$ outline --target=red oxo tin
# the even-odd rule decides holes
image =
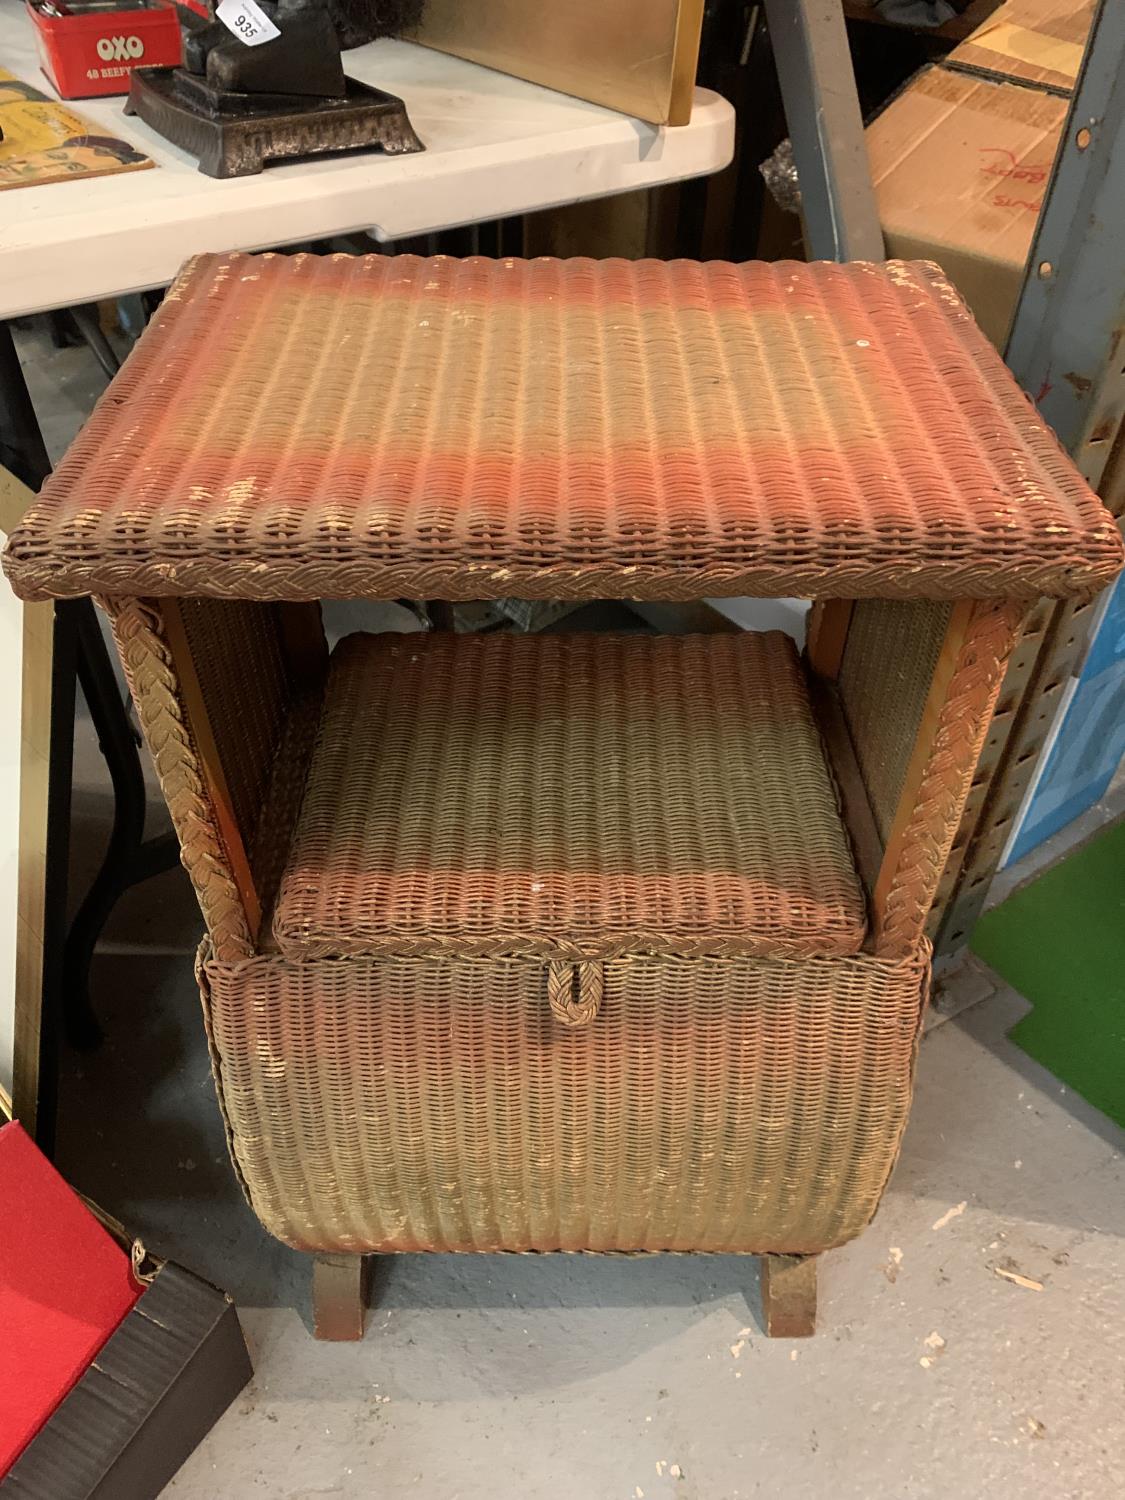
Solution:
[[[118,6],[104,2],[85,5],[79,0],[62,1],[45,9],[28,1],[27,10],[34,27],[42,68],[60,96],[67,99],[128,93],[131,70],[139,66],[173,66],[181,63],[181,42],[176,10],[169,0],[152,0]]]

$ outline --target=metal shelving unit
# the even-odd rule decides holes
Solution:
[[[1010,368],[1113,514],[1125,520],[1125,41],[1125,4],[1102,0],[1092,22],[1086,53],[1039,222],[1006,355]],[[1101,599],[1078,605],[1044,601],[1032,610],[1009,668],[959,832],[932,911],[930,929],[939,955],[950,955],[966,944],[1069,695],[1067,687],[1080,670],[1102,610]],[[800,183],[806,240],[815,258],[881,259],[884,252],[840,0],[764,0]]]
[[[1006,354],[1008,365],[1114,516],[1125,520],[1125,64],[1125,5],[1103,0],[1096,14],[1032,248]],[[931,926],[939,954],[952,954],[968,940],[1065,702],[1069,682],[1081,669],[1102,604],[1097,600],[1077,605],[1043,601],[1032,611],[1008,671],[993,724],[933,912]]]

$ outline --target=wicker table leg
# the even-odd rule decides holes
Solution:
[[[808,1337],[814,1335],[816,1315],[816,1257],[765,1255],[760,1257],[761,1297],[767,1336],[789,1338]]]
[[[314,1256],[313,1273],[313,1300],[314,1334],[317,1339],[329,1341],[355,1341],[363,1339],[366,1302],[368,1257],[360,1254],[323,1254]]]

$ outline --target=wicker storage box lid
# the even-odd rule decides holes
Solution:
[[[792,641],[773,634],[681,637],[623,635],[350,637],[336,650],[304,797],[274,917],[274,935],[287,958],[374,954],[536,955],[568,961],[632,952],[797,955],[855,953],[865,935],[865,904]]]
[[[692,598],[713,595],[949,597],[1091,594],[1118,571],[1123,547],[1111,518],[1078,475],[934,265],[828,265],[418,259],[239,255],[191,262],[10,544],[5,566],[23,597],[180,594],[261,599],[330,597]]]

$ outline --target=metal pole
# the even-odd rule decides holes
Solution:
[[[1103,1],[1093,20],[1086,52],[1042,209],[1006,354],[1006,362],[1094,488],[1100,484],[1113,441],[1125,413],[1125,5]]]
[[[1125,510],[1125,457],[1122,421],[1125,414],[1125,3],[1103,0],[1093,18],[1087,48],[1042,209],[1007,350],[1007,363],[1089,481],[1119,518]],[[939,953],[950,954],[967,941],[988,895],[989,887],[1036,777],[1040,756],[1067,695],[1067,685],[1082,663],[1098,604],[1044,601],[1033,608],[1002,688],[999,704],[931,921]]]
[[[882,261],[884,250],[841,0],[763,0],[799,180],[806,237],[814,259]]]

